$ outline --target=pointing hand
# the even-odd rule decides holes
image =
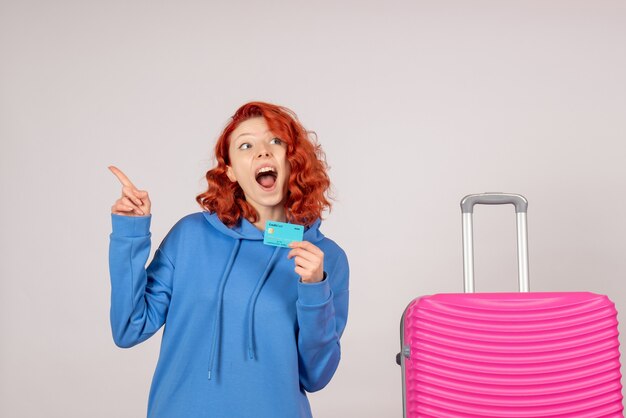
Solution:
[[[123,172],[114,166],[109,166],[109,168],[122,184],[122,197],[117,200],[111,208],[111,212],[114,214],[129,216],[146,216],[150,214],[151,203],[147,191],[137,189]]]

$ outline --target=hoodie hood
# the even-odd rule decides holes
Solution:
[[[234,239],[234,243],[228,260],[218,286],[218,297],[216,307],[208,371],[208,379],[211,380],[215,373],[215,363],[219,350],[221,336],[224,290],[240,247],[242,240],[263,241],[265,234],[246,219],[241,219],[239,223],[231,228],[222,223],[217,214],[203,211],[204,218],[218,231]],[[255,359],[256,351],[254,339],[254,319],[256,302],[265,282],[272,271],[282,251],[288,248],[276,247],[262,274],[259,278],[256,286],[248,301],[247,338],[247,351],[250,359]],[[310,227],[306,227],[302,239],[313,243],[323,240],[324,236],[319,229],[322,221],[318,218]]]
[[[260,230],[247,220],[242,218],[239,223],[231,228],[222,223],[216,213],[211,213],[207,211],[202,212],[207,221],[220,232],[235,239],[256,240],[264,240],[264,232]],[[314,243],[322,240],[324,236],[319,229],[322,220],[318,218],[311,226],[305,228],[303,240]]]

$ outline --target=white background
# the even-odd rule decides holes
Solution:
[[[145,417],[148,391],[159,348],[160,334],[127,351],[113,345],[109,324],[108,235],[110,231],[110,207],[120,194],[120,184],[107,168],[111,163],[122,169],[138,187],[149,190],[153,204],[153,251],[177,219],[200,209],[193,198],[204,189],[203,173],[212,167],[212,148],[221,129],[237,107],[250,100],[268,101],[293,108],[307,129],[316,131],[327,155],[337,201],[321,230],[345,248],[351,265],[351,302],[340,367],[327,389],[310,396],[315,417],[401,417],[401,380],[394,356],[399,350],[399,322],[405,306],[418,295],[462,290],[460,200],[465,194],[489,191],[519,192],[529,198],[530,288],[537,291],[591,291],[610,295],[623,317],[626,310],[626,218],[626,2],[613,0],[581,1],[240,1],[5,1],[0,1],[0,223],[0,417]],[[477,291],[507,291],[516,289],[515,218],[510,206],[475,209]]]

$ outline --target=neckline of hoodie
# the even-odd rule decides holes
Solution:
[[[235,226],[231,227],[226,226],[219,218],[215,212],[203,211],[201,212],[207,221],[217,229],[223,233],[234,238],[249,240],[260,241],[264,241],[264,232],[255,227],[251,222],[244,218],[241,218],[240,220]],[[324,238],[324,234],[318,229],[321,224],[321,219],[317,218],[310,226],[304,226],[304,235],[303,240],[314,242],[320,241]]]

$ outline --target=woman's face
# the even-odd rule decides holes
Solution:
[[[230,164],[227,169],[227,174],[230,180],[239,184],[245,195],[246,201],[254,207],[260,214],[267,213],[267,210],[282,210],[286,198],[290,168],[286,156],[286,144],[269,131],[267,123],[263,117],[256,117],[243,121],[231,134],[229,140],[229,156]]]

